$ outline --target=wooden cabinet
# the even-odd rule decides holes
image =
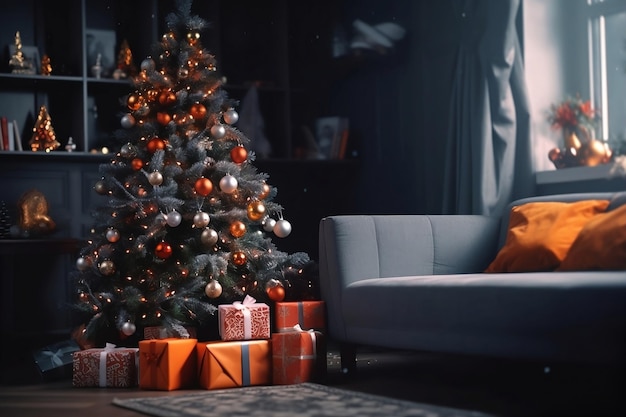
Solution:
[[[124,109],[120,100],[132,89],[129,79],[114,79],[113,74],[122,42],[127,40],[136,68],[151,54],[153,47],[167,30],[165,17],[174,10],[174,0],[61,0],[53,2],[41,0],[6,0],[0,18],[0,41],[3,45],[0,68],[0,115],[16,121],[21,132],[23,146],[26,151],[40,107],[45,105],[52,119],[52,124],[63,151],[70,136],[76,144],[76,152],[88,152],[112,145],[113,132],[119,128]],[[204,47],[217,57],[219,72],[227,78],[226,91],[232,98],[243,100],[253,86],[258,94],[258,108],[264,123],[264,133],[272,149],[267,158],[292,158],[296,147],[302,142],[302,126],[312,127],[318,108],[314,88],[307,88],[309,76],[323,67],[330,54],[330,21],[326,18],[333,3],[326,0],[304,5],[286,0],[219,0],[210,2],[198,0],[192,4],[192,14],[198,14],[210,24],[200,38]],[[51,58],[52,75],[41,75],[40,60],[34,63],[37,73],[33,75],[12,74],[8,63],[11,56],[9,46],[14,45],[15,35],[19,30],[25,54],[35,47],[40,57],[46,54]],[[99,54],[103,71],[99,79],[92,70]],[[255,132],[243,132],[254,137]]]

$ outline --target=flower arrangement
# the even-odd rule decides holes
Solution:
[[[586,130],[590,134],[594,129],[599,118],[598,112],[594,110],[589,100],[583,101],[578,95],[573,98],[568,98],[560,103],[552,105],[548,116],[548,120],[553,128],[571,132],[581,133],[581,130]]]

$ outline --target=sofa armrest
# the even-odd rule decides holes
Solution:
[[[340,333],[343,326],[341,315],[342,291],[350,284],[364,279],[405,276],[482,272],[495,257],[497,250],[497,241],[500,223],[499,218],[474,215],[341,215],[327,217],[321,220],[319,227],[319,247],[320,289],[322,297],[326,302],[331,323],[331,332]]]

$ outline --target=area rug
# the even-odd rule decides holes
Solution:
[[[206,390],[196,393],[155,397],[114,399],[113,404],[152,416],[163,417],[327,417],[463,417],[490,417],[483,413],[436,406],[395,399],[311,383],[289,385],[260,386],[214,390]]]

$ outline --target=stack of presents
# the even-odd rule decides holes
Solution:
[[[77,387],[136,387],[152,390],[174,390],[200,387],[208,390],[260,385],[280,385],[322,380],[326,373],[325,310],[323,301],[276,302],[272,312],[267,304],[258,302],[248,295],[243,301],[218,306],[219,333],[220,340],[208,341],[199,341],[193,328],[189,328],[189,338],[173,337],[163,328],[151,327],[144,328],[144,339],[139,341],[137,348],[118,347],[111,345],[101,348],[79,349],[71,353],[73,385]]]

